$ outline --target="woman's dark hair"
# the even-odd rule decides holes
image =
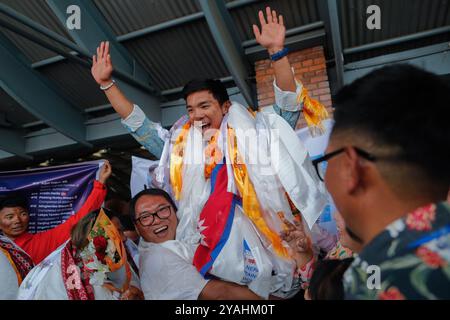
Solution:
[[[134,196],[130,203],[130,214],[133,220],[133,222],[136,217],[135,206],[137,201],[143,196],[161,196],[165,198],[173,208],[176,212],[177,211],[177,207],[175,203],[172,199],[170,195],[165,191],[162,189],[152,188],[150,189],[145,189],[140,192]]]
[[[229,100],[229,96],[227,92],[226,88],[220,80],[206,79],[194,79],[187,83],[184,87],[182,92],[185,101],[189,95],[193,93],[205,90],[209,90],[214,97],[219,103],[221,105]]]
[[[343,279],[343,275],[353,261],[353,258],[347,258],[342,260],[334,259],[326,259],[318,262],[310,281],[309,288],[309,295],[312,300],[344,300],[344,291],[342,279]]]
[[[77,224],[72,227],[71,232],[71,237],[72,245],[78,249],[78,250],[82,250],[89,242],[87,238],[101,210],[96,210],[89,213],[80,220]]]

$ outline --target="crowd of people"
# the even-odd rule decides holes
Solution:
[[[323,106],[309,97],[301,82],[294,78],[284,45],[285,31],[283,17],[269,8],[259,13],[260,26],[253,26],[256,41],[269,52],[275,76],[273,84],[276,103],[255,112],[229,99],[225,86],[219,80],[205,79],[190,81],[183,89],[187,113],[168,130],[147,118],[141,108],[126,97],[112,79],[113,68],[108,42],[102,42],[93,58],[92,75],[132,136],[161,162],[154,172],[154,186],[135,195],[127,207],[112,201],[104,202],[107,190],[105,184],[113,169],[106,160],[87,200],[78,212],[54,229],[34,234],[28,232],[29,215],[26,201],[18,197],[2,198],[0,204],[0,299],[124,300],[155,299],[310,299],[314,300],[369,299],[450,299],[450,223],[448,150],[450,135],[444,114],[450,105],[450,87],[437,76],[410,65],[400,64],[380,68],[342,88],[334,99],[334,122],[327,149],[322,157],[312,160],[294,130],[298,118],[303,114],[313,132],[320,131],[327,112]],[[338,231],[337,239],[319,227],[316,222],[327,202],[330,194],[338,211],[334,215]],[[245,131],[250,129],[257,142],[248,144]]]

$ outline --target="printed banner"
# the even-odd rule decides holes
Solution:
[[[99,161],[86,162],[77,164],[18,171],[0,172],[0,197],[11,195],[18,195],[24,197],[28,202],[28,208],[30,216],[29,232],[35,233],[53,228],[62,223],[79,210],[91,191],[93,183],[103,162]]]
[[[131,197],[133,197],[142,190],[155,187],[152,183],[153,177],[153,173],[154,169],[158,166],[160,160],[150,160],[134,156],[132,156],[132,170],[130,182]]]
[[[333,123],[333,120],[327,119],[329,120],[322,121],[325,129],[325,133],[320,136],[312,137],[310,133],[308,128],[304,128],[296,131],[298,137],[304,144],[312,160],[320,157],[324,155],[329,139]],[[328,231],[332,233],[336,233],[336,228],[333,216],[336,209],[331,197],[329,195],[329,203],[324,209],[317,223]],[[323,162],[322,165],[326,165]]]

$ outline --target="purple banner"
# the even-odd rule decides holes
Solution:
[[[28,200],[28,208],[30,216],[29,232],[35,233],[53,228],[60,224],[79,210],[89,195],[99,167],[99,162],[92,162],[30,170],[4,172],[0,172],[0,196],[16,195],[20,195],[24,197]]]

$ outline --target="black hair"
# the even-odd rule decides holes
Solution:
[[[316,267],[310,280],[309,289],[309,295],[312,300],[344,300],[345,297],[343,284],[343,275],[353,261],[353,258],[340,259],[325,259],[317,262]]]
[[[24,197],[20,195],[14,194],[16,195],[5,196],[0,198],[0,211],[4,208],[20,207],[25,209],[28,210],[28,200]]]
[[[118,215],[118,217],[123,227],[123,230],[126,231],[135,231],[135,228],[132,217],[129,215]]]
[[[135,231],[135,227],[131,216],[127,214],[123,214],[119,213],[116,211],[103,207],[104,210],[109,219],[116,218],[120,221],[120,223],[122,226],[123,231]]]
[[[227,92],[226,88],[220,80],[208,79],[195,79],[188,82],[184,87],[182,91],[185,101],[189,95],[198,91],[209,90],[214,97],[219,103],[221,105],[229,100],[229,96]]]
[[[137,201],[143,196],[147,195],[152,196],[161,196],[165,198],[174,209],[176,213],[177,207],[175,203],[167,192],[162,189],[154,188],[150,188],[152,189],[145,189],[141,191],[133,197],[130,203],[130,215],[133,220],[136,218],[135,206]]]
[[[346,132],[367,138],[377,147],[386,147],[398,151],[398,159],[419,169],[425,178],[430,178],[424,183],[431,183],[449,187],[450,183],[450,171],[448,167],[449,156],[450,136],[447,113],[450,109],[450,86],[441,78],[431,73],[407,64],[397,64],[378,69],[342,88],[335,97],[334,104],[335,108],[334,115],[335,122],[332,135],[338,132]]]

